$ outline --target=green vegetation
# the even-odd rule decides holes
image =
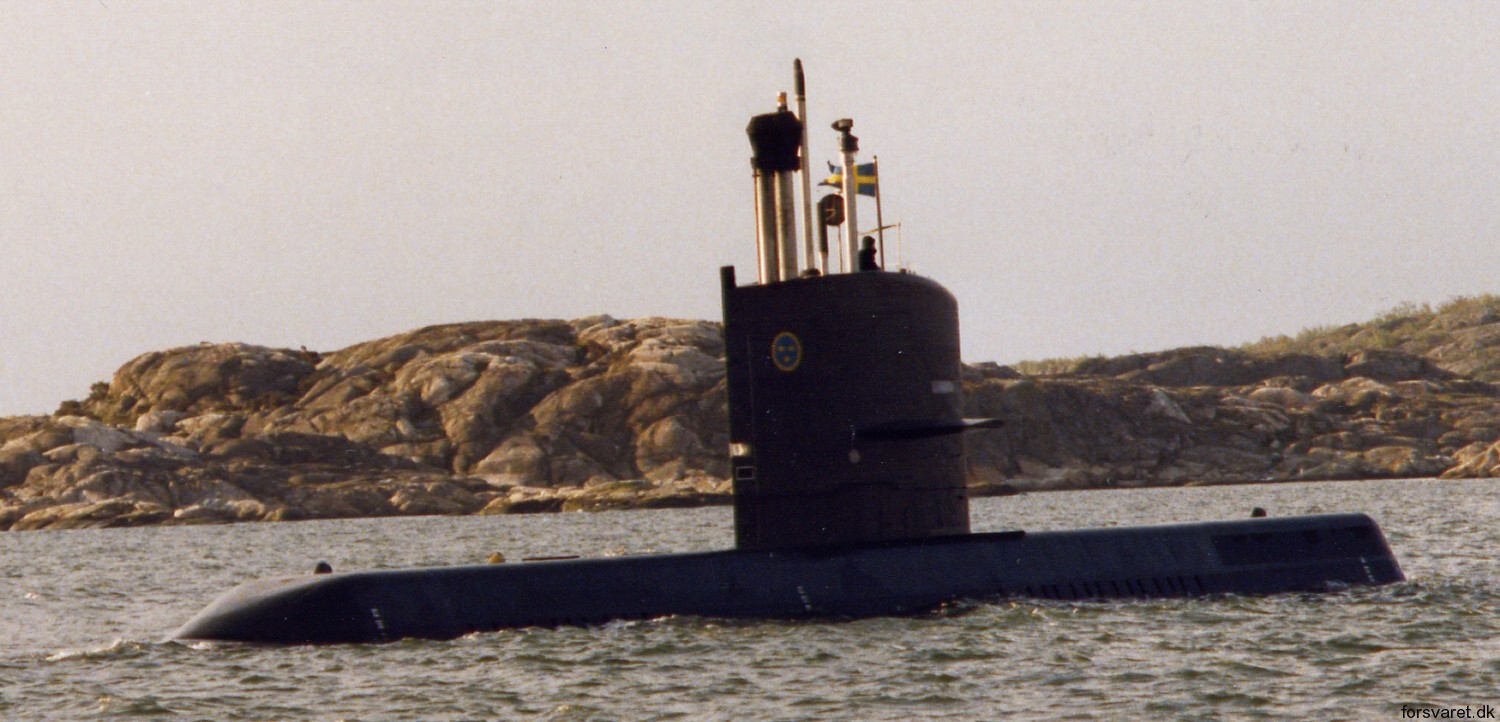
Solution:
[[[1500,296],[1487,294],[1454,298],[1434,308],[1428,304],[1404,303],[1365,323],[1309,328],[1292,337],[1284,336],[1270,337],[1239,347],[1243,351],[1259,354],[1293,353],[1342,354],[1364,349],[1389,349],[1426,357],[1441,367],[1479,380],[1500,382]]]
[[[1368,349],[1395,350],[1426,357],[1441,367],[1478,380],[1500,382],[1500,295],[1486,294],[1453,298],[1435,308],[1425,303],[1403,303],[1364,323],[1318,326],[1305,329],[1292,336],[1282,335],[1268,337],[1234,348],[1247,353],[1267,356],[1294,353],[1322,355],[1340,355]],[[1072,372],[1086,361],[1103,358],[1098,355],[1016,362],[1012,367],[1026,375],[1046,375]]]
[[[1035,361],[1022,361],[1012,364],[1012,368],[1021,373],[1030,376],[1061,374],[1070,373],[1082,364],[1088,361],[1105,359],[1100,354],[1067,358],[1046,359]]]

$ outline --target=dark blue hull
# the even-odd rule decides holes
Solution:
[[[335,574],[250,582],[227,593],[177,631],[176,638],[289,644],[383,642],[408,637],[446,639],[474,632],[531,626],[581,625],[673,615],[742,618],[863,617],[921,612],[953,600],[1017,596],[1060,599],[1191,596],[1224,593],[1263,594],[1402,581],[1403,575],[1376,523],[1363,514],[1258,519],[1181,525],[1029,533],[1015,532],[964,535],[920,541],[792,551],[728,551]]]

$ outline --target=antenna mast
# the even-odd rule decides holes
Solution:
[[[810,154],[807,129],[806,87],[802,63],[799,58],[794,61],[794,79],[797,115],[803,123],[801,145],[801,186],[805,256],[805,268],[827,273],[827,269],[821,267],[814,242],[810,174]]]

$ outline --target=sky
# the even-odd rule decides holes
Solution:
[[[140,354],[209,340],[328,351],[431,324],[491,319],[661,316],[717,320],[719,265],[755,275],[755,225],[746,123],[791,88],[794,57],[807,66],[812,164],[838,159],[832,120],[852,117],[864,160],[880,157],[884,221],[899,224],[901,263],[946,285],[960,301],[964,360],[1003,362],[1244,343],[1313,326],[1363,321],[1395,306],[1500,291],[1500,4],[1476,2],[422,2],[72,2],[0,3],[0,417],[51,412]],[[862,200],[861,226],[873,226],[873,204]]]

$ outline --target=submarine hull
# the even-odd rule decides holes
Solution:
[[[406,638],[449,639],[476,632],[533,626],[585,625],[675,615],[733,618],[849,618],[922,612],[954,600],[1003,598],[1100,599],[1323,591],[1345,585],[1385,584],[1404,579],[1379,527],[1367,515],[1343,514],[1143,527],[971,534],[911,541],[789,550],[745,550],[331,574],[247,583],[225,594],[175,633],[177,639],[281,644],[374,643]]]

